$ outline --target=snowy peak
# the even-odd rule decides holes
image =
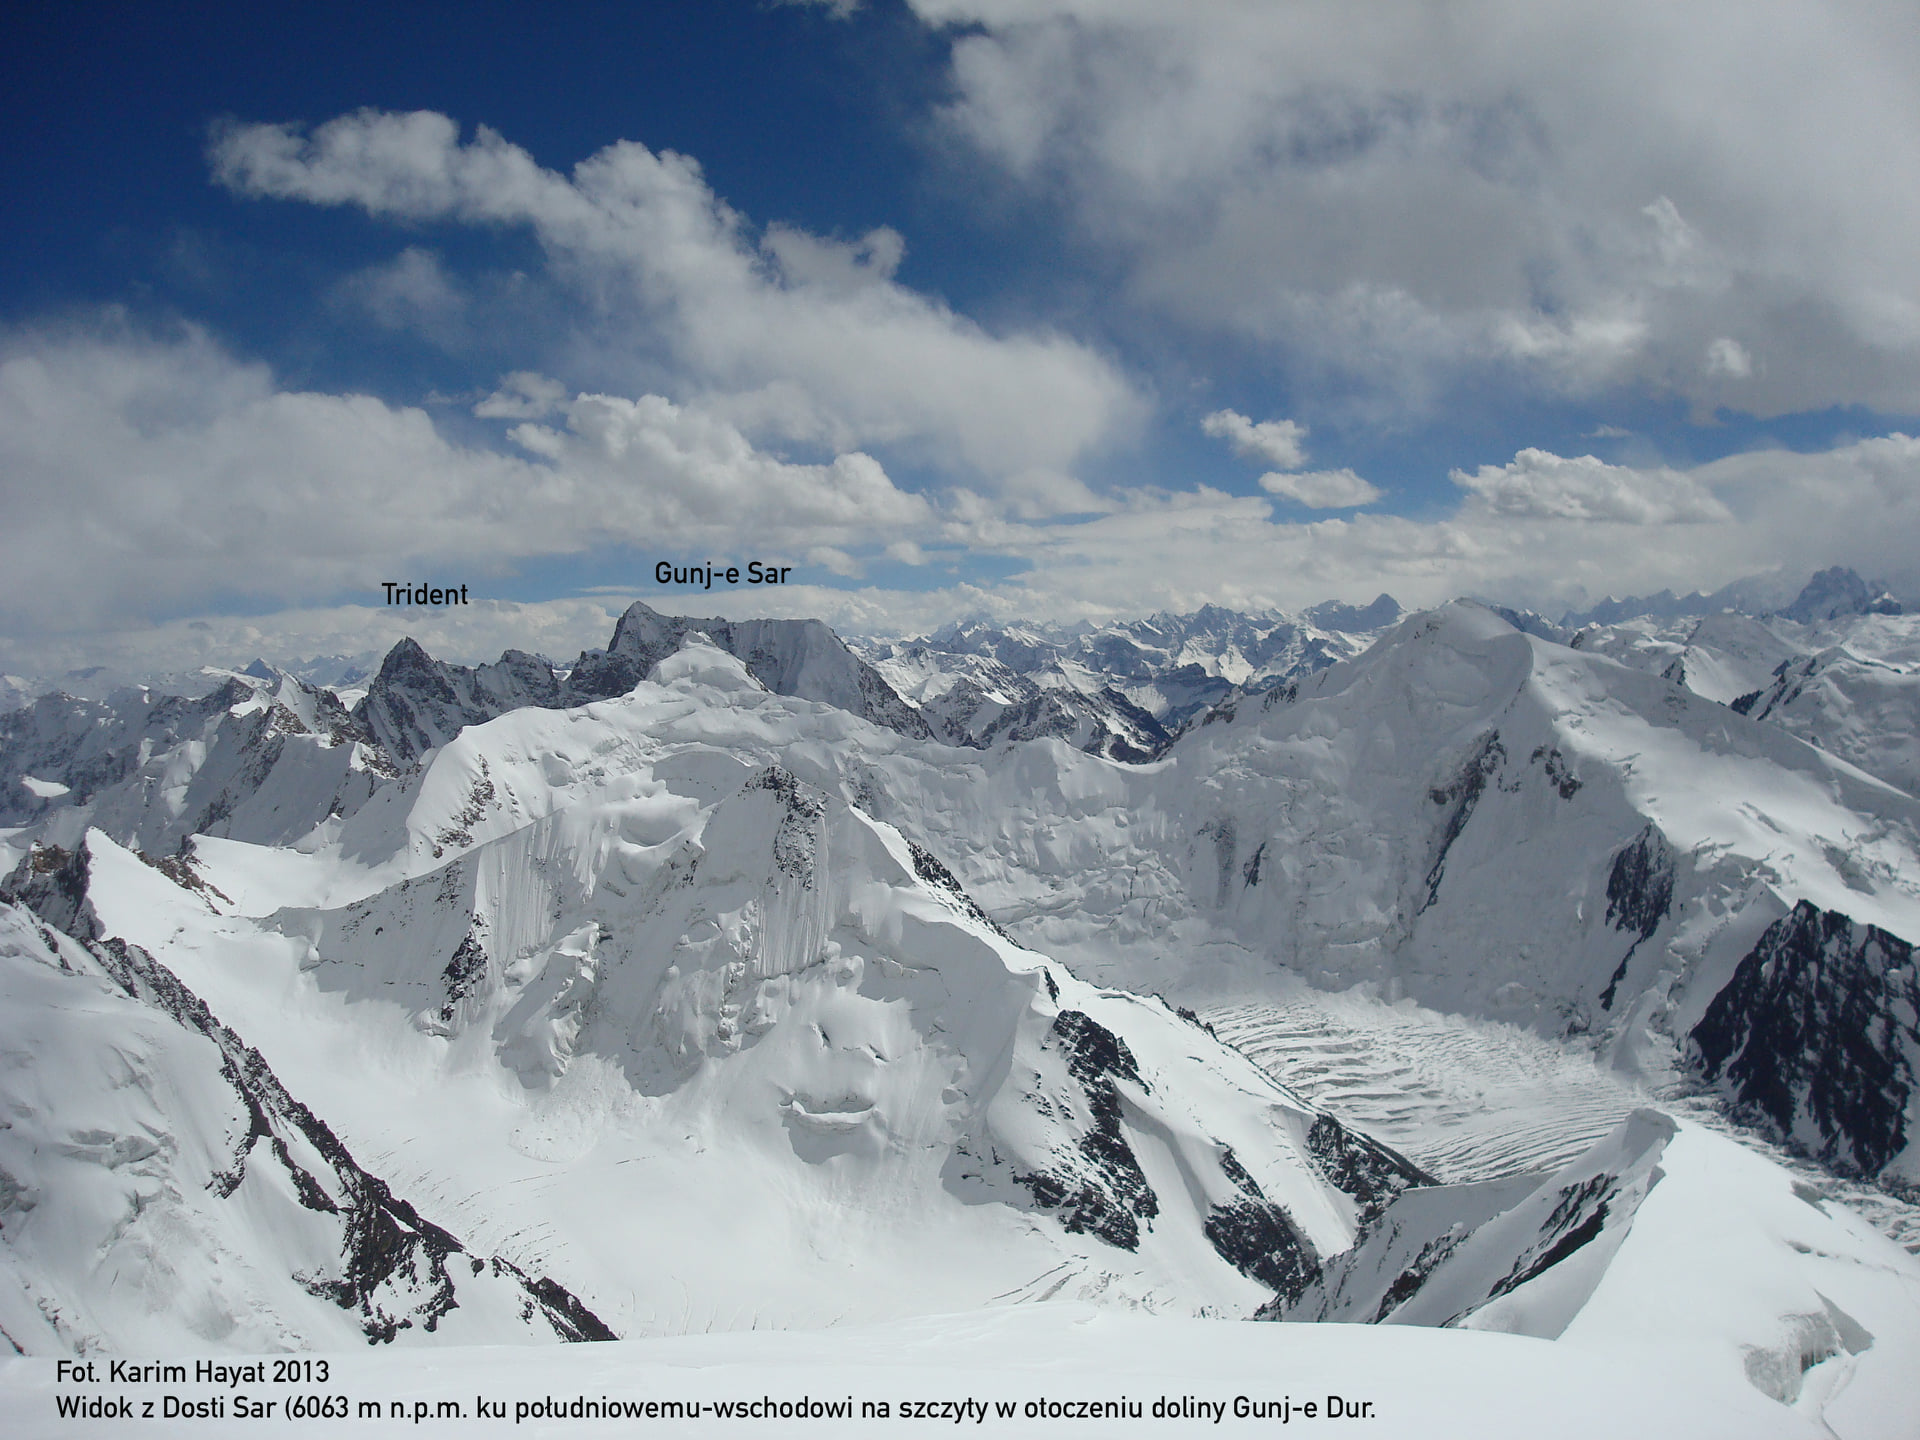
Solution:
[[[1544,1181],[1532,1176],[1409,1192],[1393,1201],[1356,1247],[1339,1258],[1296,1301],[1272,1303],[1262,1314],[1271,1319],[1455,1326],[1558,1338],[1593,1295],[1659,1173],[1658,1163],[1678,1129],[1673,1119],[1654,1111],[1641,1109],[1611,1135]]]
[[[822,702],[917,739],[932,736],[924,718],[895,692],[874,668],[852,652],[830,628],[818,620],[759,620],[742,622],[664,616],[638,601],[622,615],[608,650],[582,654],[568,680],[569,704],[626,693],[691,634],[704,634],[714,645],[740,658],[754,677],[776,693]]]
[[[108,703],[45,695],[30,708],[0,717],[0,773],[11,781],[0,801],[0,821],[38,824],[41,837],[68,848],[76,844],[89,825],[98,825],[131,845],[157,852],[173,851],[194,833],[230,835],[259,843],[292,844],[330,816],[354,809],[392,769],[382,754],[370,744],[335,696],[283,675],[269,680],[233,674],[215,691],[194,700],[123,691]]]
[[[1258,689],[1357,654],[1377,631],[1401,616],[1397,603],[1384,594],[1364,608],[1329,603],[1295,619],[1275,612],[1247,614],[1209,605],[1189,615],[1156,614],[1151,619],[1093,627],[969,624],[950,626],[926,638],[864,646],[864,653],[895,688],[918,704],[947,743],[983,747],[1014,741],[1056,737],[1090,753],[1136,763],[1154,758],[1185,725],[1244,688]]]
[[[1269,1306],[1266,1318],[1430,1325],[1548,1338],[1618,1354],[1624,1345],[1647,1344],[1682,1351],[1686,1365],[1758,1391],[1833,1435],[1898,1433],[1912,1384],[1906,1353],[1918,1337],[1908,1287],[1914,1260],[1811,1184],[1721,1134],[1642,1108],[1557,1172],[1408,1191],[1389,1204],[1352,1251],[1336,1260],[1296,1301]]]
[[[637,602],[621,616],[608,650],[584,652],[563,679],[548,660],[511,649],[496,664],[468,667],[435,660],[410,638],[391,649],[354,717],[400,765],[415,765],[428,751],[449,743],[462,729],[526,707],[562,709],[627,694],[692,637],[700,636],[744,662],[750,674],[772,691],[827,703],[914,737],[931,735],[924,719],[819,620],[740,622],[664,616]]]
[[[1775,668],[1770,681],[1731,700],[1732,708],[1745,715],[1777,726],[1913,795],[1920,795],[1920,669],[1862,656],[1842,644],[1784,659]]]
[[[560,684],[550,665],[536,657],[510,649],[496,664],[470,668],[436,660],[410,638],[399,641],[386,657],[353,717],[398,765],[411,765],[428,751],[447,743],[464,727],[527,705],[553,707],[562,703]]]
[[[1882,586],[1870,585],[1850,568],[1836,566],[1816,573],[1793,601],[1780,612],[1787,618],[1806,623],[1862,614],[1901,614],[1901,606]]]
[[[1394,598],[1383,592],[1366,606],[1356,607],[1330,601],[1313,607],[1306,612],[1307,617],[1324,630],[1354,632],[1375,632],[1393,625],[1406,613]]]

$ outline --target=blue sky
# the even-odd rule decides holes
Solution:
[[[1920,199],[1920,38],[1899,7],[1848,0],[1583,5],[1104,0],[937,0],[714,4],[401,5],[343,19],[338,6],[41,7],[7,22],[8,219],[0,247],[0,667],[31,673],[102,659],[222,659],[231,648],[360,652],[410,627],[451,654],[588,642],[628,597],[728,613],[817,613],[852,629],[916,631],[968,613],[1070,619],[1170,609],[1483,594],[1544,607],[1840,562],[1912,587],[1920,463],[1920,255],[1910,243]],[[795,567],[786,589],[678,597],[651,582],[655,561],[754,558]],[[376,603],[386,579],[468,584],[483,603],[464,614],[389,614]]]

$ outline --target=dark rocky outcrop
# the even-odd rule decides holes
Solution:
[[[1814,574],[1793,602],[1779,612],[1786,617],[1804,623],[1862,614],[1901,614],[1902,606],[1888,594],[1883,586],[1870,584],[1854,571],[1844,566],[1834,566]]]
[[[326,1273],[294,1275],[308,1292],[356,1313],[369,1342],[386,1343],[416,1325],[429,1333],[460,1303],[463,1285],[509,1283],[516,1289],[523,1319],[540,1318],[558,1338],[569,1341],[618,1338],[576,1297],[550,1278],[531,1276],[504,1258],[472,1256],[453,1234],[424,1217],[383,1180],[363,1169],[327,1124],[287,1090],[262,1054],[219,1020],[200,997],[148,951],[116,937],[103,937],[88,895],[88,855],[40,847],[28,856],[0,888],[0,897],[29,907],[43,922],[85,943],[105,974],[131,998],[211,1042],[219,1056],[220,1073],[233,1090],[245,1128],[233,1138],[230,1162],[209,1179],[208,1188],[223,1201],[235,1195],[258,1166],[278,1172],[268,1188],[290,1194],[307,1211],[334,1217],[340,1235],[338,1260]]]
[[[1910,943],[1887,932],[1803,901],[1766,931],[1688,1035],[1691,1066],[1728,1098],[1737,1117],[1766,1129],[1780,1140],[1845,1175],[1875,1177],[1903,1151],[1909,1141],[1906,1119],[1920,1068],[1920,992]]]
[[[1470,819],[1488,780],[1504,766],[1507,756],[1498,731],[1487,733],[1449,783],[1429,789],[1429,801],[1445,808],[1446,815],[1437,844],[1436,853],[1424,881],[1426,891],[1419,908],[1424,911],[1437,901],[1448,854]]]
[[[638,602],[621,616],[608,649],[583,652],[564,677],[548,660],[511,649],[496,664],[468,667],[436,660],[410,638],[398,642],[388,654],[352,718],[401,765],[414,765],[429,751],[450,742],[465,726],[479,724],[522,707],[566,708],[627,694],[696,631],[743,661],[750,674],[775,693],[832,704],[913,738],[932,738],[926,719],[824,624],[815,620],[762,620],[745,622],[665,616]]]
[[[1616,855],[1607,881],[1607,924],[1634,937],[1599,998],[1603,1008],[1610,1008],[1634,954],[1642,943],[1651,938],[1670,913],[1676,872],[1675,859],[1662,834],[1650,823],[1633,841]]]
[[[1343,1125],[1334,1115],[1325,1112],[1316,1119],[1308,1134],[1308,1149],[1330,1183],[1359,1202],[1362,1221],[1370,1219],[1407,1188],[1435,1184],[1435,1179],[1396,1151]]]
[[[411,638],[401,640],[390,650],[353,717],[400,765],[411,765],[428,751],[446,744],[467,725],[480,723],[524,706],[557,707],[563,703],[561,684],[549,662],[520,651],[508,650],[497,664],[467,667],[436,660]]]
[[[1074,1156],[1061,1156],[1061,1163],[1048,1170],[1014,1177],[1041,1207],[1057,1211],[1063,1227],[1071,1233],[1091,1233],[1121,1249],[1136,1250],[1139,1244],[1139,1221],[1152,1219],[1159,1211],[1159,1202],[1121,1129],[1121,1101],[1116,1082],[1125,1081],[1143,1090],[1147,1087],[1125,1042],[1080,1010],[1060,1011],[1042,1047],[1063,1054],[1068,1074],[1078,1084],[1089,1119]]]
[[[820,620],[757,620],[740,622],[661,615],[638,601],[621,616],[607,650],[582,653],[564,686],[564,703],[572,706],[627,693],[661,660],[677,651],[691,633],[703,633],[719,648],[738,657],[751,675],[775,693],[831,704],[913,738],[933,738],[925,718]]]

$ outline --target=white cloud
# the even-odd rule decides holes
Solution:
[[[1814,455],[1772,450],[1731,457],[1684,472],[1648,472],[1634,480],[1585,457],[1568,461],[1537,451],[1481,472],[1496,497],[1473,493],[1454,514],[1431,520],[1375,513],[1307,521],[1284,519],[1267,500],[1208,490],[1168,493],[1134,492],[1112,513],[1083,522],[1003,526],[996,548],[1027,561],[1029,569],[992,588],[990,605],[974,592],[952,594],[950,615],[978,609],[1001,615],[1066,619],[1185,610],[1210,602],[1240,607],[1300,607],[1333,597],[1363,603],[1384,589],[1413,607],[1478,593],[1554,611],[1617,594],[1715,587],[1778,566],[1806,572],[1833,563],[1920,589],[1909,537],[1920,532],[1920,439],[1892,434]],[[1648,522],[1642,517],[1663,510],[1668,520]],[[1638,523],[1595,524],[1609,517]]]
[[[864,567],[859,560],[847,552],[836,547],[823,545],[810,548],[804,558],[807,565],[847,579],[858,579],[864,575]]]
[[[1348,508],[1370,504],[1384,493],[1348,468],[1289,474],[1306,462],[1306,427],[1290,419],[1255,423],[1248,417],[1228,408],[1205,415],[1200,426],[1206,435],[1227,440],[1236,454],[1279,467],[1260,476],[1259,483],[1268,492],[1313,509]]]
[[[1209,436],[1228,440],[1236,455],[1254,457],[1282,470],[1296,469],[1307,461],[1304,446],[1307,428],[1290,419],[1254,423],[1248,417],[1230,409],[1224,409],[1206,415],[1201,422],[1202,431]]]
[[[92,635],[0,637],[0,670],[43,675],[92,663],[148,670],[289,656],[377,653],[408,632],[445,657],[473,664],[513,645],[561,657],[606,641],[614,617],[632,599],[687,614],[819,616],[847,633],[892,634],[929,631],[962,615],[1070,621],[1191,609],[1210,602],[1244,608],[1301,607],[1330,597],[1363,603],[1384,589],[1414,607],[1476,592],[1552,611],[1613,594],[1706,588],[1783,565],[1802,574],[1834,562],[1911,587],[1920,584],[1908,537],[1920,531],[1920,439],[1891,434],[1817,454],[1764,451],[1719,460],[1683,475],[1726,506],[1723,517],[1689,524],[1596,525],[1591,519],[1535,511],[1514,514],[1473,498],[1452,515],[1429,521],[1376,513],[1307,521],[1279,518],[1268,499],[1212,491],[1130,492],[1109,512],[1087,519],[995,520],[993,552],[1027,566],[1007,580],[926,590],[830,588],[802,574],[786,585],[672,597],[650,586],[524,606],[487,601],[464,610],[416,613],[352,606],[186,621]]]
[[[209,152],[216,179],[240,194],[360,207],[375,217],[531,227],[563,279],[585,290],[603,313],[601,337],[625,331],[665,346],[681,376],[725,395],[777,397],[777,403],[747,402],[763,425],[789,421],[794,439],[828,439],[838,450],[870,445],[909,445],[936,464],[965,466],[996,478],[1028,468],[1059,469],[1128,429],[1141,405],[1116,368],[1081,343],[1046,332],[994,334],[893,279],[905,247],[900,234],[882,226],[849,243],[775,224],[755,238],[747,221],[711,190],[695,160],[628,141],[610,145],[564,175],[542,167],[525,151],[484,126],[464,143],[454,121],[435,113],[390,114],[365,109],[307,131],[283,125],[237,125],[218,133]]]
[[[464,335],[469,299],[445,270],[435,253],[420,246],[408,246],[394,259],[356,271],[334,287],[334,300],[360,309],[387,330],[413,330],[440,344],[457,343]]]
[[[77,628],[205,604],[216,595],[288,604],[431,571],[445,579],[485,581],[520,561],[607,545],[755,548],[787,556],[814,546],[863,547],[934,532],[937,517],[925,498],[899,490],[873,458],[853,451],[816,465],[788,462],[758,449],[725,419],[657,396],[576,395],[564,404],[561,424],[515,426],[525,457],[459,445],[442,435],[425,412],[369,397],[282,390],[264,366],[240,364],[197,331],[161,340],[110,327],[89,332],[26,332],[0,338],[0,615],[0,629]],[[514,375],[491,405],[499,415],[558,403],[551,381]]]
[[[563,408],[567,397],[566,387],[558,381],[534,372],[520,371],[505,375],[496,389],[473,407],[472,413],[479,418],[533,420],[546,418]]]
[[[1247,3],[1231,0],[910,0],[927,24],[951,27],[953,97],[940,114],[948,130],[1076,222],[1080,240],[1125,274],[1127,297],[1206,333],[1249,338],[1337,389],[1358,378],[1421,406],[1451,384],[1500,377],[1573,393],[1651,382],[1704,407],[1732,403],[1765,415],[1849,402],[1909,413],[1920,399],[1920,191],[1887,180],[1920,170],[1920,37],[1901,6],[1866,0],[1623,1],[1602,7],[1507,0]],[[1750,368],[1724,347],[1703,367],[1708,348],[1734,334]]]
[[[1742,345],[1728,337],[1718,337],[1707,346],[1705,367],[1708,375],[1725,376],[1735,379],[1746,379],[1753,374],[1754,366],[1751,356]]]
[[[1715,586],[1762,569],[1841,564],[1909,586],[1920,581],[1910,537],[1920,531],[1920,440],[1893,434],[1811,454],[1761,450],[1690,469],[1625,467],[1533,449],[1453,478],[1463,495],[1455,512],[1431,519],[1367,513],[1302,521],[1264,495],[1137,490],[1085,504],[1065,479],[1048,503],[1027,508],[964,488],[932,500],[897,488],[879,463],[858,451],[806,465],[758,449],[723,415],[658,396],[555,395],[550,381],[516,374],[497,391],[506,410],[558,405],[544,420],[500,416],[522,453],[498,453],[448,440],[423,411],[360,396],[291,391],[195,332],[159,339],[106,327],[0,336],[0,666],[41,671],[84,656],[138,654],[141,634],[209,660],[359,651],[415,620],[347,607],[244,618],[203,615],[208,631],[148,625],[148,617],[376,594],[383,579],[468,582],[480,600],[510,566],[596,547],[802,561],[810,568],[773,591],[696,601],[713,613],[813,613],[860,630],[895,630],[975,612],[1058,620],[1218,604],[1299,606],[1330,598],[1366,601],[1383,588],[1416,605],[1476,592],[1551,609],[1615,593]],[[521,632],[575,611],[494,606],[432,621],[457,656],[512,644],[569,654],[557,631]],[[877,557],[945,560],[1016,566],[1009,580],[911,592],[821,586],[835,572],[854,580]],[[1358,503],[1360,477],[1341,471],[1275,474],[1324,502]]]
[[[846,20],[863,7],[863,0],[775,0],[775,3],[789,6],[810,7],[825,10],[837,19]]]
[[[892,543],[885,547],[884,553],[887,558],[899,563],[914,567],[924,566],[927,562],[927,558],[921,546],[910,540],[900,540]]]
[[[1382,492],[1348,467],[1334,470],[1288,473],[1270,472],[1261,476],[1259,483],[1268,492],[1316,509],[1345,508],[1368,505],[1381,498]]]
[[[1605,463],[1592,456],[1561,457],[1540,449],[1527,448],[1506,466],[1482,466],[1472,475],[1456,469],[1449,474],[1454,483],[1472,493],[1475,502],[1494,514],[1583,521],[1605,521],[1641,526],[1707,522],[1731,518],[1727,508],[1692,477],[1671,469],[1644,470]]]

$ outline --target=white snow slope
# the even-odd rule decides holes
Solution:
[[[0,1130],[4,1251],[37,1300],[16,1319],[28,1350],[201,1353],[336,1344],[325,1327],[420,1340],[437,1281],[335,1301],[316,1265],[341,1250],[293,1171],[325,1176],[281,1118],[290,1164],[251,1158],[226,1210],[203,1195],[243,1122],[217,1083],[224,1046],[151,1020],[157,975],[183,988],[297,1100],[426,1235],[457,1236],[488,1282],[441,1311],[448,1341],[526,1329],[508,1299],[545,1282],[622,1336],[840,1325],[1048,1299],[1184,1316],[1243,1316],[1270,1300],[1365,1290],[1322,1262],[1440,1220],[1475,1237],[1445,1281],[1464,1315],[1581,1345],[1656,1395],[1665,1415],[1759,1416],[1721,1434],[1898,1434],[1897,1377],[1920,1366],[1920,1268],[1863,1225],[1794,1197],[1792,1176],[1722,1137],[1643,1117],[1550,1180],[1538,1173],[1402,1193],[1415,1174],[1142,990],[1251,1005],[1282,993],[1286,973],[1581,1040],[1618,1067],[1622,1085],[1670,1080],[1701,1017],[1759,940],[1804,902],[1895,936],[1920,934],[1920,802],[1834,757],[1655,675],[1519,633],[1478,605],[1408,619],[1368,653],[1212,718],[1152,765],[1124,766],[1045,740],[980,753],[909,738],[820,703],[768,693],[735,658],[693,637],[629,695],[569,710],[523,709],[465,730],[358,807],[279,847],[206,839],[161,867],[93,831],[76,857],[38,850],[11,883],[88,949],[15,912],[9,979],[24,1017],[57,1005],[87,1019],[8,1032],[10,1130]],[[141,1238],[150,1212],[191,1230],[181,1284],[103,1285],[102,1254],[172,1255]],[[1556,1193],[1604,1177],[1609,1209],[1580,1245],[1553,1252],[1593,1211],[1555,1227]],[[1751,1210],[1738,1244],[1693,1269],[1661,1260]],[[1551,1324],[1520,1314],[1528,1285],[1557,1287]],[[1443,1365],[1406,1350],[1418,1393],[1441,1393]],[[77,1092],[72,1117],[46,1076],[102,1074]],[[1680,1316],[1656,1343],[1635,1332],[1644,1314]],[[1893,1009],[1889,1074],[1912,1074]],[[43,1382],[8,1372],[0,1408]],[[1862,953],[1892,976],[1891,952],[1871,938]],[[1855,1279],[1809,1278],[1815,1254]]]

